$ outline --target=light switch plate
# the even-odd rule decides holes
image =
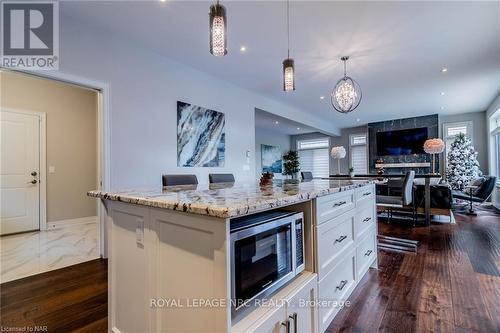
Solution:
[[[49,166],[48,171],[50,173],[55,173],[55,166]]]

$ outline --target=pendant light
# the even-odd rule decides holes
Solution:
[[[348,113],[352,111],[357,108],[360,103],[362,97],[362,93],[359,84],[354,80],[351,77],[347,76],[346,69],[346,63],[349,58],[348,56],[343,56],[340,60],[344,62],[344,77],[339,80],[336,84],[331,94],[331,102],[333,106],[338,112],[343,113]]]
[[[287,58],[283,62],[283,89],[285,92],[294,91],[295,89],[295,79],[294,77],[295,73],[294,64],[294,60],[290,58],[289,52],[290,46],[289,48],[290,43],[289,24],[289,0],[287,0],[287,21],[286,19],[287,25],[287,50],[288,48]]]
[[[226,10],[224,6],[220,5],[218,0],[210,7],[209,16],[210,42],[210,53],[216,56],[223,56],[227,54],[227,25]]]

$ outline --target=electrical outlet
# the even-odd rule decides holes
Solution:
[[[55,166],[49,166],[48,171],[50,174],[55,173]]]
[[[144,221],[142,218],[138,218],[137,220],[136,231],[136,241],[138,245],[143,246],[144,244]]]

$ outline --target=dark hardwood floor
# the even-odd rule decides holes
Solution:
[[[43,331],[42,326],[46,327],[48,332],[107,332],[107,260],[97,259],[91,261],[5,283],[0,285],[0,325],[3,333],[8,328],[33,328],[40,327],[38,331]]]
[[[352,305],[343,309],[330,326],[327,332],[454,332],[500,332],[500,214],[493,208],[479,208],[477,218],[455,212],[457,224],[433,224],[429,227],[410,228],[401,224],[394,223],[390,225],[379,222],[379,234],[411,239],[421,241],[417,254],[408,254],[379,251],[379,270],[370,270],[350,297]]]
[[[482,208],[476,218],[456,213],[457,225],[433,224],[429,227],[410,228],[402,225],[379,223],[380,234],[416,239],[421,242],[417,254],[407,254],[379,251],[379,270],[371,270],[365,277],[350,297],[352,305],[343,309],[329,327],[328,332],[457,332],[500,332],[500,214],[492,209]],[[8,327],[47,326],[48,332],[107,332],[107,264],[105,260],[95,260],[89,262],[7,283],[0,285],[1,293],[0,321],[3,330]]]

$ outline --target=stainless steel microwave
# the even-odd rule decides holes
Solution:
[[[232,220],[231,225],[230,244],[232,312],[233,318],[246,309],[253,306],[252,302],[270,295],[291,280],[299,273],[304,270],[304,228],[303,213],[279,210],[252,215]]]

